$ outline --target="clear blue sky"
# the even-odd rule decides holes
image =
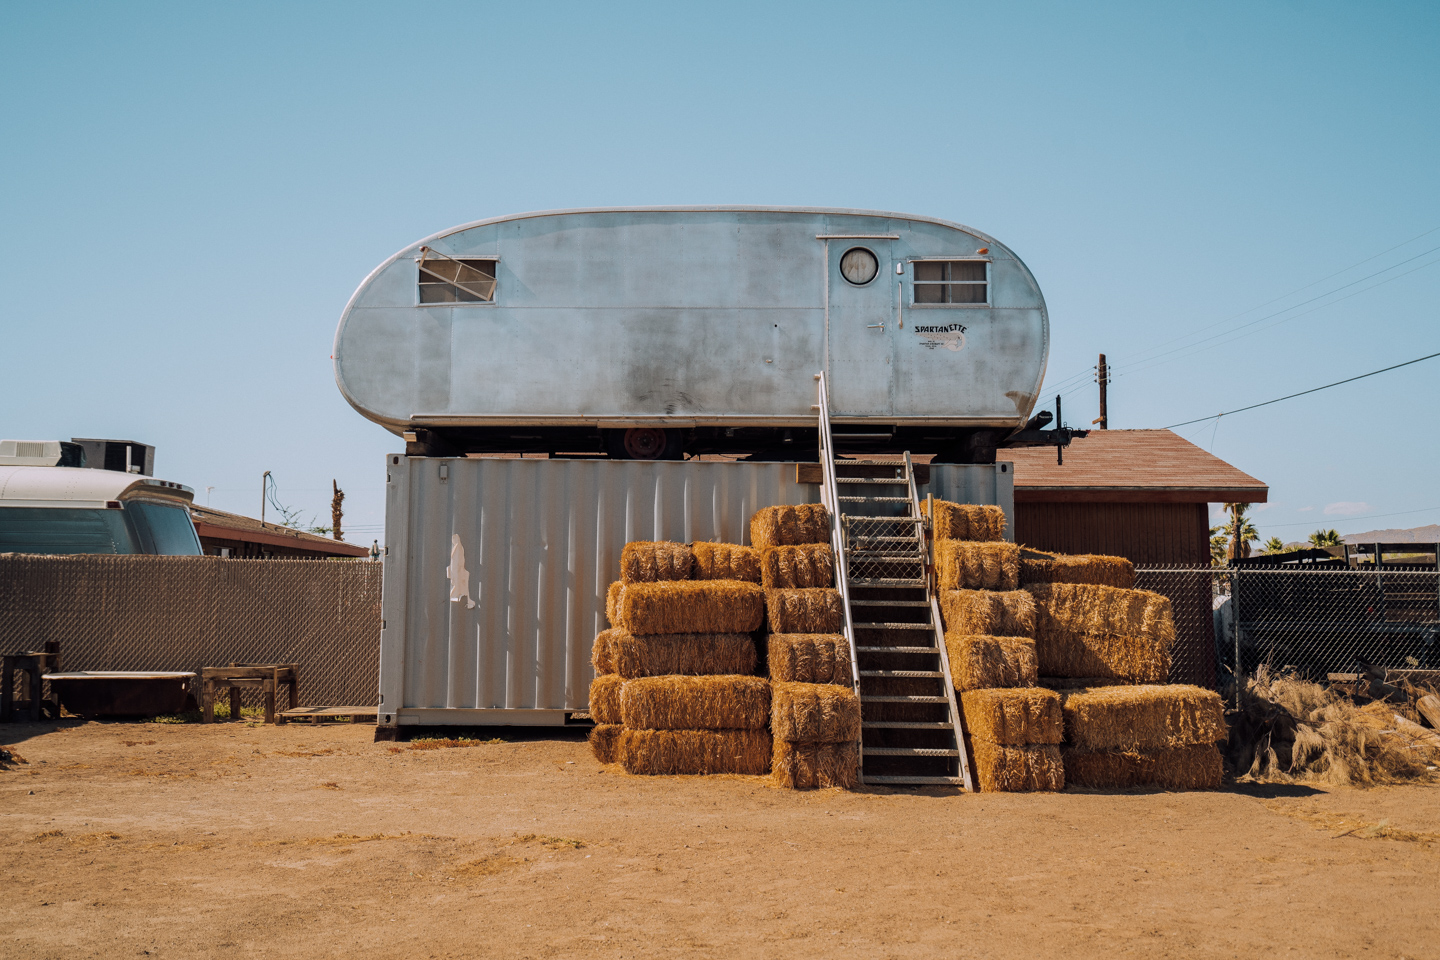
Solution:
[[[1101,350],[1115,362],[1111,426],[1154,427],[1215,413],[1440,350],[1440,231],[1440,197],[1440,4],[1093,4],[392,4],[5,4],[0,10],[0,437],[122,436],[156,444],[159,474],[195,486],[199,502],[254,514],[262,470],[274,470],[281,500],[326,519],[331,478],[346,488],[350,539],[368,542],[383,524],[383,456],[400,442],[352,411],[335,390],[329,357],[336,320],[350,293],[377,263],[410,241],[468,220],[535,209],[628,204],[754,203],[892,209],[958,220],[1004,239],[1033,269],[1049,302],[1053,348],[1046,392],[1076,376],[1065,410],[1073,426],[1095,416],[1095,387],[1083,378]],[[1440,521],[1437,361],[1180,432],[1271,485],[1271,504],[1256,516],[1261,533],[1297,540],[1321,524],[1346,532]]]

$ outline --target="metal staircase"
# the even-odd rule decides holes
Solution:
[[[961,719],[952,683],[938,604],[931,588],[927,517],[922,510],[908,451],[900,463],[836,459],[830,427],[826,381],[819,375],[820,460],[822,465],[822,501],[832,514],[832,540],[844,610],[844,631],[851,650],[855,688],[862,704],[861,783],[893,785],[957,785],[973,790]]]

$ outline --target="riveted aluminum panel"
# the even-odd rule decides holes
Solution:
[[[592,640],[606,625],[604,606],[608,585],[618,577],[621,550],[629,540],[748,542],[748,522],[755,509],[774,504],[811,502],[818,498],[817,486],[796,483],[792,463],[654,462],[606,460],[435,459],[387,456],[387,509],[380,681],[382,722],[518,723],[555,722],[554,715],[537,712],[587,710]],[[448,576],[462,566],[455,544],[463,551],[464,576]]]

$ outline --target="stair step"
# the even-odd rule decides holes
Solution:
[[[851,597],[851,606],[881,606],[904,607],[918,607],[929,608],[929,601],[886,600],[867,600]]]
[[[862,723],[862,728],[885,729],[913,729],[936,730],[949,730],[954,729],[949,721],[867,721]]]
[[[940,696],[869,695],[861,695],[862,704],[867,703],[897,703],[920,704],[948,704],[948,697]]]
[[[896,578],[852,578],[848,578],[848,584],[852,586],[899,587],[925,587],[925,581],[920,579]]]
[[[929,623],[875,622],[856,622],[852,624],[854,629],[887,630],[893,630],[914,631],[918,630],[933,631],[933,624]]]
[[[846,483],[853,484],[908,484],[908,478],[858,478],[836,477],[836,484],[842,484]]]
[[[958,750],[953,748],[890,747],[869,747],[862,750],[864,756],[897,756],[920,757],[954,757],[959,755]]]
[[[910,503],[909,497],[868,496],[857,495],[842,495],[837,498],[843,502],[873,502]],[[874,518],[865,517],[861,519],[913,519],[908,517],[892,518],[876,517]]]
[[[890,653],[939,655],[937,647],[909,646],[897,646],[893,647],[879,646],[857,646],[856,651],[862,653]]]
[[[867,671],[861,670],[860,677],[923,679],[924,678],[943,678],[944,674],[939,671],[923,671],[889,670]]]
[[[887,776],[865,776],[863,781],[867,784],[929,785],[963,785],[962,777],[931,776],[885,775]]]

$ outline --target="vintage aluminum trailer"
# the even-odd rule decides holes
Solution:
[[[749,516],[764,506],[819,501],[821,488],[802,465],[773,462],[638,462],[607,459],[429,458],[393,454],[386,457],[386,511],[377,739],[393,739],[404,725],[559,725],[588,709],[592,640],[605,626],[605,591],[619,575],[622,546],[630,540],[749,542]],[[1013,467],[1005,462],[989,465],[932,465],[919,493],[953,501],[996,504],[1013,516]]]
[[[1036,402],[1048,355],[1048,320],[1041,290],[1025,264],[1004,244],[972,228],[929,217],[844,209],[718,206],[560,210],[492,218],[444,231],[399,251],[365,279],[344,309],[335,338],[334,367],[339,390],[360,413],[410,441],[410,455],[451,456],[480,452],[604,453],[623,459],[677,459],[686,453],[739,453],[766,460],[811,460],[816,447],[813,375],[828,376],[837,451],[931,453],[943,462],[993,463],[997,448],[1018,442]]]

